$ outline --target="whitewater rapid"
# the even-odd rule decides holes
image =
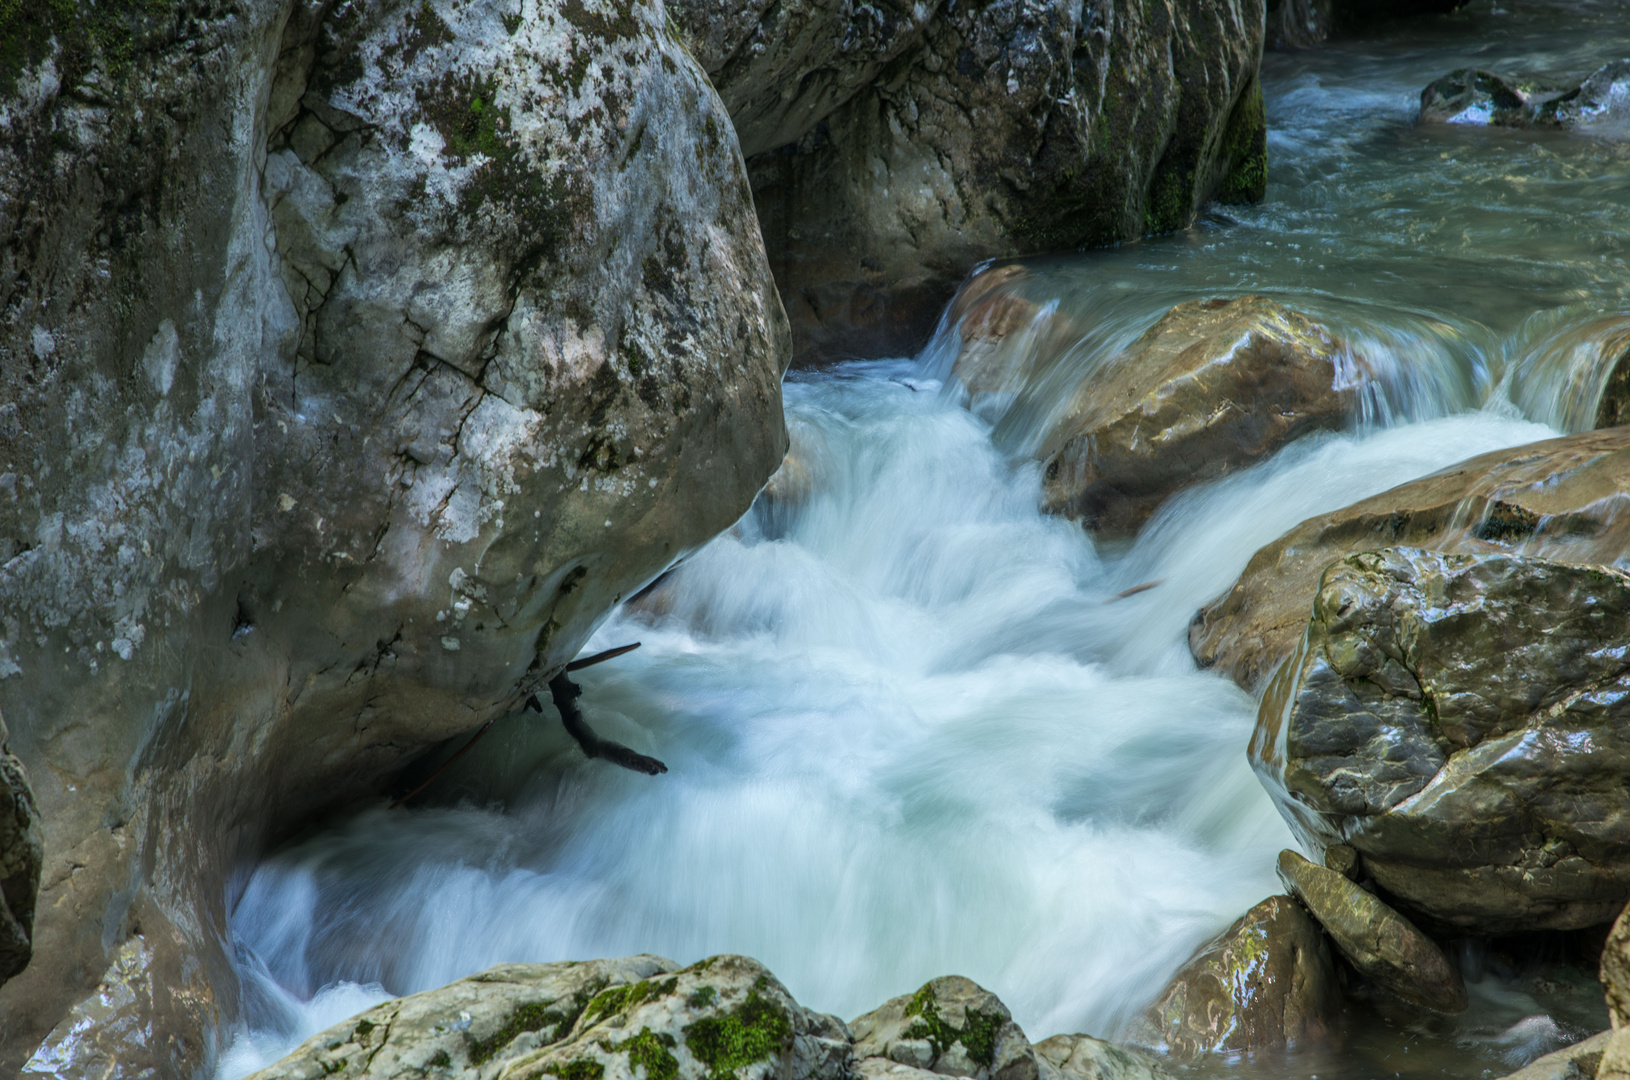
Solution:
[[[516,715],[443,779],[435,795],[461,805],[366,813],[255,868],[231,920],[251,999],[250,1021],[223,1062],[222,1076],[243,1075],[328,1024],[388,996],[431,988],[494,964],[656,952],[683,963],[722,951],[750,954],[770,966],[803,1004],[849,1018],[938,974],[963,973],[996,991],[1035,1037],[1067,1030],[1114,1035],[1200,943],[1275,891],[1274,855],[1293,841],[1244,759],[1255,704],[1228,681],[1195,669],[1185,646],[1188,617],[1232,582],[1256,548],[1303,519],[1483,451],[1549,437],[1554,430],[1496,410],[1302,440],[1262,467],[1178,497],[1128,546],[1104,551],[1076,525],[1038,512],[1039,469],[997,451],[989,426],[919,363],[853,363],[785,385],[795,478],[600,630],[588,650],[641,641],[633,654],[582,674],[584,712],[601,733],[665,760],[671,772],[653,779],[583,758],[552,716]],[[1155,579],[1162,584],[1118,601],[1116,593]]]

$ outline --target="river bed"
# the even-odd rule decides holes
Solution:
[[[367,810],[245,870],[234,889],[232,927],[249,1008],[221,1061],[223,1079],[245,1075],[323,1027],[388,996],[431,988],[504,960],[546,961],[653,952],[684,962],[727,951],[763,961],[804,1005],[850,1018],[939,974],[963,973],[998,993],[1033,1039],[1076,1030],[1115,1038],[1193,951],[1258,900],[1279,890],[1273,857],[1293,840],[1244,759],[1255,702],[1229,681],[1196,669],[1185,644],[1193,611],[1229,586],[1256,549],[1302,520],[1477,454],[1589,426],[1604,372],[1569,328],[1630,311],[1630,145],[1563,134],[1415,126],[1420,87],[1464,64],[1574,77],[1630,52],[1630,3],[1477,3],[1463,13],[1308,52],[1266,56],[1270,189],[1262,206],[1219,208],[1185,234],[1031,262],[1019,289],[1049,317],[1078,328],[1069,349],[1031,352],[1014,342],[1004,385],[972,399],[949,374],[956,336],[949,326],[921,356],[792,373],[783,391],[795,448],[787,477],[740,522],[603,625],[586,652],[639,640],[639,651],[581,674],[583,712],[600,733],[665,760],[671,771],[654,779],[585,760],[551,714],[507,717],[411,810]],[[1303,438],[1260,467],[1177,496],[1132,541],[1109,545],[1037,510],[1041,478],[1032,456],[1059,403],[1109,355],[1182,300],[1265,293],[1330,323],[1379,376],[1364,423],[1349,431]],[[1333,1045],[1272,1060],[1204,1062],[1191,1071],[1211,1077],[1494,1077],[1607,1023],[1598,987],[1562,947],[1520,955],[1470,944],[1461,953],[1474,1004],[1461,1018],[1359,1016]]]

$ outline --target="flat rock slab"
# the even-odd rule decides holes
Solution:
[[[1190,650],[1201,667],[1214,667],[1248,690],[1257,693],[1292,652],[1304,631],[1321,576],[1332,563],[1349,554],[1401,544],[1449,552],[1484,553],[1519,551],[1574,565],[1612,563],[1630,548],[1630,428],[1621,427],[1567,436],[1482,455],[1327,514],[1308,519],[1257,552],[1230,591],[1200,610],[1190,626]]]
[[[1475,934],[1578,928],[1605,923],[1620,911],[1630,880],[1630,574],[1512,554],[1458,555],[1412,548],[1389,548],[1338,560],[1324,575],[1301,644],[1267,689],[1249,748],[1250,759],[1286,819],[1310,847],[1343,842],[1358,851],[1366,871],[1404,907]]]
[[[1345,426],[1357,411],[1366,366],[1342,342],[1303,315],[1260,296],[1179,304],[1081,388],[1073,406],[1045,449],[1044,506],[1102,532],[1127,533],[1141,525],[1163,501],[1184,488],[1231,473],[1264,459],[1301,434]]]
[[[1285,849],[1278,858],[1279,877],[1316,918],[1340,951],[1359,972],[1406,1000],[1441,1012],[1456,1013],[1466,1010],[1468,1003],[1464,982],[1435,943],[1391,907],[1338,872],[1312,863],[1295,852]]]
[[[1541,1057],[1507,1077],[1503,1080],[1607,1080],[1599,1072],[1599,1067],[1615,1032],[1610,1030],[1601,1032],[1577,1043]]]
[[[1330,952],[1320,927],[1298,902],[1287,896],[1273,896],[1259,903],[1189,961],[1129,1033],[1129,1042],[1158,1051],[1176,1063],[1185,1063],[1209,1052],[1245,1052],[1284,1048],[1323,1038],[1340,1006],[1340,996]]]
[[[1171,1080],[1171,1075],[1149,1056],[1090,1036],[1077,1034],[1053,1036],[1034,1045],[1041,1071],[1041,1080]]]

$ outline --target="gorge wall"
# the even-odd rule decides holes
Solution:
[[[30,964],[0,990],[0,1068],[46,1075],[193,1075],[239,1007],[225,937],[234,868],[318,814],[376,796],[419,753],[515,707],[571,659],[610,607],[742,515],[786,447],[778,382],[791,356],[900,352],[925,336],[956,284],[981,258],[1102,243],[1185,226],[1208,198],[1258,198],[1264,181],[1260,3],[1023,3],[712,9],[653,0],[116,0],[0,7],[0,459],[0,710],[33,792],[15,795],[20,834],[44,841]]]

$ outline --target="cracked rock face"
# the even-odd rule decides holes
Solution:
[[[1212,1052],[1237,1053],[1277,1049],[1319,1040],[1328,1032],[1340,1009],[1340,995],[1332,959],[1321,928],[1294,899],[1276,895],[1257,904],[1214,941],[1202,948],[1173,978],[1172,982],[1132,1029],[1129,1041],[1158,1050],[1178,1064]]]
[[[1365,870],[1399,905],[1474,934],[1578,928],[1605,923],[1620,911],[1630,880],[1630,614],[1630,577],[1620,571],[1510,554],[1458,555],[1412,548],[1392,548],[1345,557],[1324,573],[1301,644],[1273,681],[1262,702],[1250,747],[1251,761],[1287,821],[1311,848],[1342,842],[1358,851]]]
[[[1345,344],[1300,314],[1264,297],[1249,296],[1233,300],[1196,301],[1178,305],[1082,387],[1068,414],[1048,437],[1043,495],[1045,509],[1081,520],[1087,528],[1113,533],[1133,533],[1166,498],[1185,487],[1227,474],[1266,458],[1301,434],[1345,426],[1357,412],[1366,369]]]
[[[957,284],[977,262],[994,257],[1095,245],[1183,228],[1205,202],[1260,199],[1265,183],[1265,129],[1257,78],[1263,23],[1262,0],[1074,3],[1061,0],[997,0],[988,4],[878,8],[867,24],[848,5],[825,5],[827,36],[849,43],[854,25],[894,27],[862,50],[866,64],[892,50],[926,20],[921,38],[867,84],[793,139],[794,124],[778,131],[787,143],[748,162],[766,241],[801,357],[902,354],[921,345]],[[722,95],[781,110],[780,98],[748,89],[728,65],[718,69]],[[822,71],[819,87],[859,70],[855,56]],[[769,49],[746,64],[753,70],[777,54]],[[733,115],[751,115],[751,109],[732,104]]]
[[[841,1080],[846,1076],[851,1041],[841,1020],[801,1008],[767,970],[749,958],[725,954],[679,970],[672,962],[650,956],[576,963],[502,965],[436,990],[387,1002],[313,1037],[284,1059],[254,1075],[252,1080],[319,1080],[337,1073],[366,1080],[431,1074],[469,1080],[500,1075],[506,1080],[637,1080],[700,1080],[731,1075],[743,1080]]]
[[[0,278],[0,704],[36,789],[46,856],[31,966],[0,991],[0,1071],[15,1070],[55,1025],[46,1058],[76,1040],[114,1047],[122,1068],[190,1075],[237,1003],[222,945],[230,868],[309,813],[369,795],[417,753],[513,707],[571,658],[609,607],[739,517],[783,455],[779,378],[789,354],[787,326],[765,260],[745,171],[724,108],[653,3],[516,0],[109,0],[106,22],[69,20],[52,5],[31,5],[0,28],[20,68],[0,71],[0,228],[6,236]],[[170,985],[176,992],[133,999],[136,1018],[110,1043],[89,1014],[106,976],[120,985]],[[141,941],[135,976],[108,970],[123,943]]]
[[[1231,590],[1201,609],[1190,625],[1190,650],[1201,667],[1216,667],[1248,691],[1259,692],[1294,649],[1307,626],[1310,607],[1326,567],[1348,554],[1401,544],[1449,552],[1474,553],[1518,552],[1580,565],[1614,563],[1630,548],[1630,427],[1620,427],[1572,435],[1481,455],[1333,512],[1308,519],[1257,552]]]

